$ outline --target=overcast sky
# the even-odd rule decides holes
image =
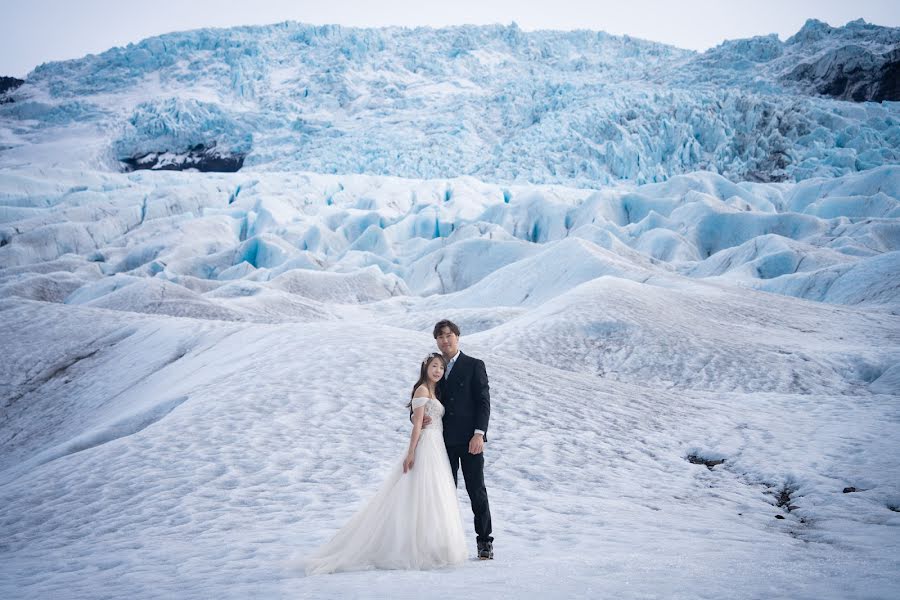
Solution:
[[[254,0],[179,0],[159,3],[100,0],[12,0],[3,8],[0,23],[0,74],[22,77],[42,62],[75,58],[171,31],[250,24],[265,24],[291,20],[317,24],[335,23],[351,26],[421,25],[440,26],[462,24],[516,23],[524,30],[547,29],[593,29],[647,39],[702,51],[725,40],[776,33],[784,40],[798,30],[807,18],[814,17],[837,27],[858,18],[881,25],[900,26],[900,1],[880,0],[626,0],[615,2],[580,0],[455,0],[443,2],[424,0],[328,0],[324,1]]]

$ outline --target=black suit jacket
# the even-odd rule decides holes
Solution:
[[[468,444],[474,434],[475,428],[485,432],[484,438],[486,442],[490,413],[489,385],[484,361],[460,353],[448,377],[440,381],[440,399],[445,409],[443,420],[445,445]]]

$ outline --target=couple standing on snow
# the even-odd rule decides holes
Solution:
[[[474,517],[479,559],[493,559],[491,518],[483,471],[484,459],[483,451],[490,414],[489,386],[484,362],[462,353],[458,348],[460,330],[452,321],[442,320],[435,325],[433,335],[440,352],[430,354],[421,362],[418,382],[414,385],[409,406],[413,427],[408,450],[402,463],[395,466],[377,492],[331,540],[306,561],[306,572],[310,574],[377,568],[398,569],[420,569],[459,564],[466,560],[467,554],[456,494],[458,471],[461,466]]]

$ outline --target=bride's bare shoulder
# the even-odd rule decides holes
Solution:
[[[423,397],[426,398],[431,398],[427,387],[423,384],[416,389],[414,393],[414,397],[417,398]]]

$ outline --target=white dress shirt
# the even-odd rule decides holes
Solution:
[[[444,376],[445,380],[448,378],[451,371],[461,352],[458,350],[454,357],[448,361]]]

